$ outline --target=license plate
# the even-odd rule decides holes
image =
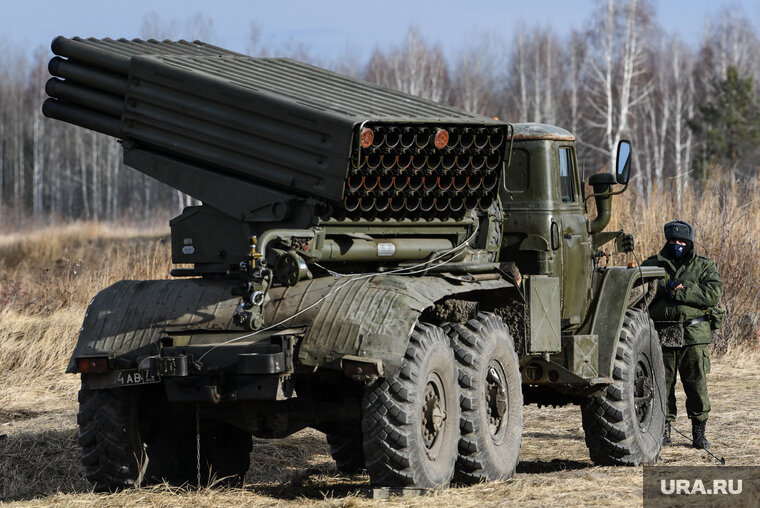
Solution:
[[[136,370],[119,371],[114,381],[114,385],[121,386],[126,386],[159,383],[160,379],[156,376],[151,376],[148,369],[143,369],[139,370],[135,369]]]

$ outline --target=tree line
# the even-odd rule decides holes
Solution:
[[[735,8],[711,13],[700,41],[691,45],[656,24],[650,0],[601,0],[583,26],[560,38],[549,28],[516,28],[503,34],[480,33],[454,55],[445,54],[440,45],[426,39],[413,26],[396,46],[375,49],[365,62],[349,52],[329,62],[312,57],[308,47],[289,41],[273,45],[263,43],[262,27],[252,23],[248,53],[253,56],[289,56],[422,97],[511,122],[540,122],[558,125],[574,133],[578,140],[578,159],[586,175],[609,168],[619,139],[633,140],[635,175],[631,183],[645,200],[655,186],[673,182],[678,202],[691,186],[698,185],[716,171],[733,171],[739,177],[756,177],[760,164],[760,45],[755,28],[746,15]],[[41,48],[30,60],[8,42],[0,42],[6,62],[0,69],[0,208],[6,221],[29,216],[115,220],[124,217],[147,219],[159,209],[177,211],[193,200],[123,165],[120,146],[113,138],[42,117],[41,110],[50,52]],[[184,23],[163,20],[153,13],[143,18],[142,38],[201,39],[215,44],[213,20],[197,13]]]

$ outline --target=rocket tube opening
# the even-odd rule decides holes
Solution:
[[[467,186],[468,189],[472,190],[476,190],[480,188],[482,184],[482,177],[473,175],[473,176],[468,177]]]
[[[381,191],[386,191],[393,187],[395,178],[393,175],[382,175],[378,180],[377,185]]]
[[[433,170],[437,169],[441,165],[442,157],[437,154],[431,154],[427,156],[426,166],[428,169]]]
[[[345,197],[344,203],[344,207],[347,211],[351,212],[357,210],[360,204],[360,200],[359,196],[353,194]]]
[[[464,202],[464,206],[466,210],[472,210],[478,207],[479,202],[479,198],[478,197],[474,195],[470,195],[465,198]]]
[[[427,156],[421,153],[419,154],[415,154],[412,159],[412,166],[415,170],[419,170],[425,168],[427,163]]]
[[[437,180],[438,188],[444,191],[448,190],[453,184],[453,177],[449,176],[440,176]]]
[[[452,153],[447,153],[442,157],[441,161],[441,165],[443,169],[448,170],[452,169],[456,163],[456,156]]]
[[[393,168],[396,163],[397,157],[395,154],[389,154],[383,154],[381,164],[384,169],[389,169]]]
[[[430,131],[426,128],[422,128],[415,134],[415,145],[419,148],[425,148],[429,144],[431,137]]]
[[[371,146],[376,147],[376,148],[382,146],[385,140],[385,135],[383,127],[376,127],[375,130]]]
[[[403,148],[407,148],[411,147],[414,143],[415,139],[415,135],[411,128],[405,128],[401,134],[400,139],[400,143]]]
[[[411,196],[405,199],[405,209],[409,212],[413,212],[419,209],[420,203],[420,198],[416,196]]]
[[[348,177],[347,185],[350,190],[355,191],[361,188],[364,183],[365,177],[360,175],[352,175]]]
[[[382,161],[382,155],[376,153],[367,155],[366,160],[366,166],[370,169],[375,169],[379,167]]]
[[[426,212],[432,210],[435,205],[435,200],[436,199],[431,196],[425,196],[420,199],[420,204],[419,206],[421,211]]]
[[[390,206],[390,199],[388,196],[383,194],[378,196],[375,200],[375,209],[380,212],[387,210]]]
[[[394,177],[394,187],[395,189],[400,191],[405,189],[409,183],[410,177],[399,175]]]
[[[457,191],[462,191],[467,187],[469,178],[465,175],[461,174],[454,177],[452,184],[454,189]]]
[[[489,137],[489,144],[488,142],[490,148],[496,149],[500,147],[504,140],[504,136],[502,131],[497,128],[493,128]]]
[[[419,175],[414,175],[409,178],[408,183],[408,189],[412,191],[416,191],[422,187],[423,183],[423,177]]]
[[[389,128],[385,135],[385,143],[388,148],[394,148],[399,144],[400,140],[400,134],[398,128]]]
[[[485,158],[486,157],[481,154],[474,154],[471,159],[471,165],[472,169],[477,170],[481,169],[484,166],[485,162]]]
[[[486,191],[490,191],[494,189],[498,182],[498,177],[494,174],[489,174],[482,177],[482,186]]]
[[[462,130],[459,139],[459,146],[464,149],[469,148],[473,144],[474,140],[474,135],[471,128],[466,128]]]
[[[443,212],[449,208],[450,200],[448,197],[439,197],[435,199],[435,210],[439,212]]]
[[[405,209],[405,197],[398,195],[390,198],[390,209],[395,212],[398,212]]]
[[[363,212],[367,212],[374,209],[376,201],[375,197],[370,195],[371,196],[363,196],[360,200],[360,208]]]
[[[449,202],[449,208],[452,212],[456,212],[461,210],[464,206],[465,202],[464,198],[460,196],[452,196]]]
[[[412,160],[412,155],[408,153],[403,153],[398,155],[397,160],[397,164],[399,169],[406,169],[411,164]]]
[[[465,154],[461,154],[456,157],[456,165],[457,169],[462,170],[468,169],[471,164],[471,157]]]
[[[476,130],[474,138],[473,143],[476,148],[481,149],[487,145],[489,141],[489,138],[487,130],[483,128]]]
[[[480,197],[479,201],[478,202],[478,207],[482,210],[487,210],[492,205],[494,201],[493,197],[489,194]]]
[[[488,155],[486,159],[486,167],[490,170],[497,169],[501,160],[501,155],[495,152]]]
[[[364,179],[363,184],[363,188],[366,190],[370,191],[374,189],[379,183],[380,177],[374,176],[366,176]]]
[[[428,176],[423,178],[423,189],[428,192],[436,188],[437,186],[437,178],[433,176]]]

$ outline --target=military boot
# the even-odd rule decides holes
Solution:
[[[711,445],[705,436],[706,425],[706,421],[699,421],[696,419],[692,419],[692,425],[693,447],[699,449],[709,449]]]
[[[671,436],[671,423],[668,421],[666,421],[662,443],[664,445],[669,445],[672,443]]]

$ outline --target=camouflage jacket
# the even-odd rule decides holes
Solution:
[[[660,252],[644,261],[643,266],[660,266],[666,270],[668,278],[659,281],[655,297],[649,308],[651,318],[657,323],[672,324],[683,323],[692,319],[706,317],[709,310],[717,305],[723,290],[723,283],[714,262],[707,257],[697,254],[693,250],[682,260],[675,261],[666,255],[666,246]],[[683,340],[686,345],[711,343],[712,337],[709,319],[683,327]],[[667,281],[676,279],[684,288],[668,292]]]

